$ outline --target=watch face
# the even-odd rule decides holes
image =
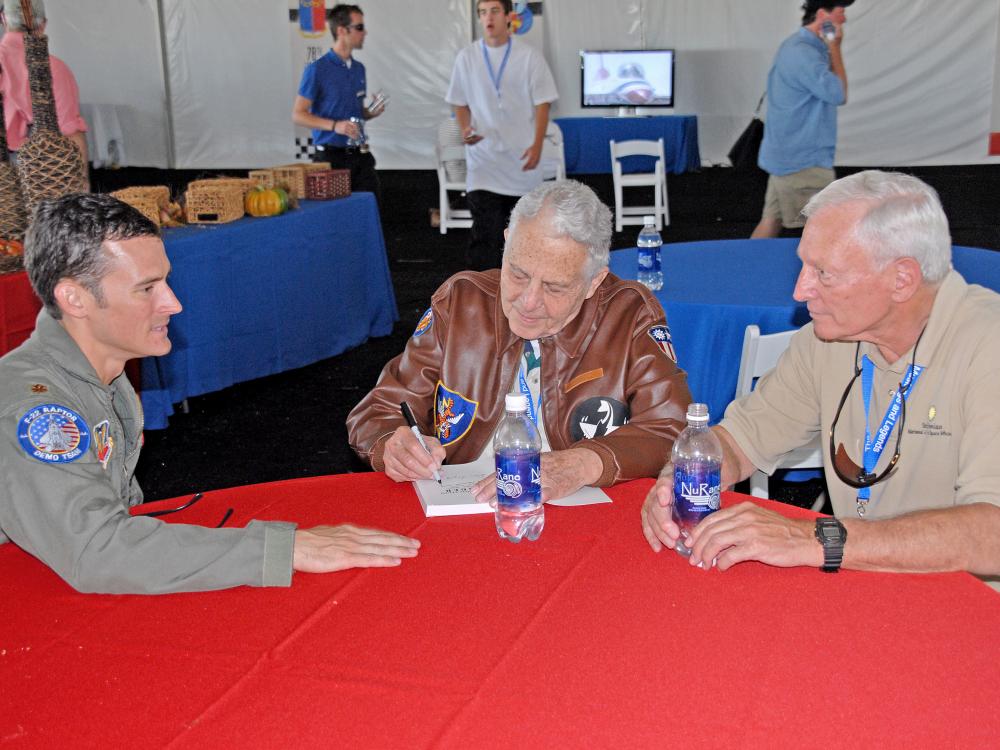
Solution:
[[[815,532],[817,539],[824,543],[829,542],[835,543],[843,540],[846,535],[844,527],[835,519],[829,518],[827,519],[818,519]]]

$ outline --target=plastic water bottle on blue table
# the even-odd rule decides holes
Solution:
[[[691,550],[682,542],[702,519],[719,509],[721,498],[722,445],[710,428],[707,404],[691,403],[687,412],[687,427],[683,430],[674,443],[671,460],[674,469],[673,486],[674,500],[672,514],[674,522],[680,527],[681,535],[676,544],[676,551],[683,556],[690,556]]]
[[[495,526],[500,537],[516,543],[523,539],[536,540],[544,527],[544,507],[542,500],[540,469],[541,440],[536,425],[528,415],[528,401],[524,394],[508,394],[505,398],[506,414],[498,428],[493,441],[495,456],[497,497],[495,515]]]
[[[662,243],[662,239],[656,228],[656,216],[644,216],[643,220],[644,226],[639,235],[637,243],[638,247],[638,281],[654,292],[663,288],[663,277],[660,254]]]

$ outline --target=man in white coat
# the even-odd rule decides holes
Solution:
[[[510,213],[519,198],[542,182],[542,173],[538,168],[549,118],[550,103],[559,98],[553,76],[542,54],[528,44],[514,39],[510,32],[512,0],[478,0],[477,11],[484,37],[461,50],[456,60],[445,100],[453,107],[466,147],[468,201],[473,220],[467,262],[472,271],[500,267],[504,242],[503,231]]]

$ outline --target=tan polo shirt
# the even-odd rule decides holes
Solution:
[[[925,332],[917,347],[916,362],[926,367],[908,398],[899,460],[894,475],[873,487],[865,518],[880,519],[911,511],[985,501],[1000,505],[1000,294],[967,282],[953,270],[939,288]],[[827,449],[829,428],[844,390],[854,372],[856,343],[825,343],[815,337],[811,323],[798,332],[772,372],[762,378],[752,393],[729,406],[722,423],[756,467],[770,474],[781,454],[804,444],[821,429],[826,477],[835,516],[855,516],[857,490],[843,483],[833,471]],[[872,432],[878,429],[913,355],[912,349],[896,362],[888,365],[875,347],[862,343],[859,357],[866,353],[875,365],[870,414]],[[834,436],[857,464],[862,463],[865,423],[861,381],[858,377],[847,400]],[[892,457],[896,438],[894,429],[875,469],[880,472]]]

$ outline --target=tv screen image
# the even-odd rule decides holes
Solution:
[[[581,51],[581,104],[585,107],[673,107],[674,50],[657,50]]]

